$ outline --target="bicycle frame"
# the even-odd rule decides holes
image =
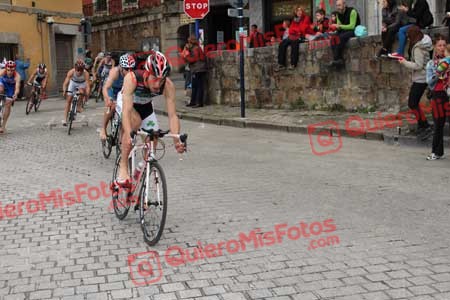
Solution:
[[[136,157],[137,151],[145,149],[144,158],[146,166],[145,168],[146,172],[145,171],[146,188],[150,187],[150,165],[152,161],[157,161],[155,154],[155,140],[159,140],[160,138],[155,136],[151,137],[146,131],[139,130],[133,140],[132,145],[133,146],[128,157],[129,160],[131,158],[131,174],[132,181],[136,180],[136,185],[133,187],[137,187],[138,183],[142,181],[143,172],[140,173],[137,179],[134,179],[134,174],[136,170]],[[176,134],[166,134],[163,138],[180,138],[180,135]],[[136,144],[135,141],[138,136],[140,136],[141,140],[144,139],[143,143]],[[147,203],[147,197],[148,193],[146,191],[145,196],[145,203]],[[157,191],[158,195],[159,197],[159,191]],[[146,140],[149,139],[149,141]],[[159,188],[159,186],[156,187]]]

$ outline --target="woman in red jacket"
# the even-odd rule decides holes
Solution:
[[[300,39],[305,37],[306,34],[312,34],[313,32],[311,28],[311,21],[310,17],[306,14],[304,8],[299,6],[295,10],[295,16],[290,25],[289,30],[289,37],[286,39],[279,45],[278,62],[279,65],[278,70],[286,68],[286,51],[289,45],[292,47],[291,52],[291,65],[288,69],[293,69],[297,66],[299,54],[299,47]]]

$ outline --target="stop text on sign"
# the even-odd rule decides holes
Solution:
[[[195,19],[202,19],[208,14],[210,9],[209,4],[209,0],[184,0],[184,11],[190,18]]]
[[[193,2],[195,3],[186,3],[186,9],[189,10],[195,10],[193,9],[201,10],[208,9],[209,4],[207,3]]]

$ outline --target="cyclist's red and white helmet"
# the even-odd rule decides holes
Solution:
[[[136,63],[136,62],[133,56],[128,54],[125,54],[120,57],[119,63],[122,68],[128,69],[132,69],[135,67]]]
[[[145,66],[146,71],[150,73],[150,75],[152,75],[158,78],[164,78],[168,76],[169,76],[171,69],[170,65],[167,59],[164,55],[164,54],[158,51],[154,51],[153,53],[149,55],[146,61]]]
[[[78,59],[75,64],[75,66],[74,66],[77,71],[79,71],[84,70],[85,66],[85,64],[83,60],[79,59]]]
[[[12,69],[16,69],[16,64],[15,62],[10,60],[11,61],[7,61],[5,65],[6,68]]]

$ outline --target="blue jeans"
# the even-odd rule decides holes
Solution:
[[[414,24],[411,24],[400,27],[398,34],[399,45],[397,51],[398,54],[403,55],[404,55],[405,48],[407,40],[407,30]]]

